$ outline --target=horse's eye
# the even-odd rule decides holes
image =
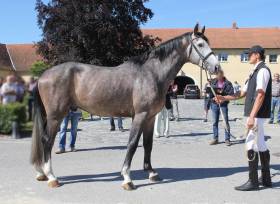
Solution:
[[[199,43],[198,45],[199,47],[203,47],[203,43]]]

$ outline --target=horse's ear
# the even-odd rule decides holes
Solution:
[[[205,26],[203,26],[201,33],[204,34],[205,30]]]
[[[198,23],[197,23],[194,28],[194,32],[193,30],[194,34],[198,33],[199,25]]]

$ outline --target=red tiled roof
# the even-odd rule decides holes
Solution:
[[[13,68],[10,60],[9,55],[7,51],[6,46],[5,44],[0,44],[0,70],[12,70]]]
[[[209,39],[212,48],[217,49],[235,49],[237,48],[246,49],[256,44],[260,44],[265,48],[280,48],[280,28],[210,28],[206,28],[206,32],[205,34]],[[13,68],[6,48],[6,46],[9,52],[13,63],[17,71],[25,71],[29,70],[31,65],[36,61],[43,58],[36,53],[36,49],[33,44],[10,44],[8,45],[0,44],[0,69],[7,69],[12,70]],[[161,38],[163,42],[173,38],[187,32],[193,31],[189,28],[180,28],[178,29],[144,29],[142,30],[145,35],[150,35]]]
[[[212,48],[220,49],[243,48],[248,48],[253,45],[258,44],[266,48],[280,48],[280,28],[210,28],[206,29],[205,35],[209,38],[209,40]],[[173,38],[187,32],[189,32],[193,30],[188,28],[184,29],[180,28],[178,29],[142,29],[143,33],[147,35],[152,35],[152,36],[161,38],[163,42]]]
[[[11,58],[12,62],[13,62],[16,69],[16,71],[25,71],[29,70],[31,66],[35,61],[43,59],[36,53],[36,49],[34,45],[35,44],[9,44],[8,43],[7,48],[9,51]]]

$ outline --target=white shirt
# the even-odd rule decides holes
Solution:
[[[1,88],[1,93],[3,100],[3,104],[6,104],[11,103],[16,101],[16,95],[12,95],[6,94],[7,92],[14,91],[16,92],[17,90],[16,84],[15,83],[7,84],[9,83],[4,83]]]
[[[267,86],[270,78],[270,74],[268,70],[264,68],[261,68],[258,73],[257,76],[257,80],[256,91],[260,90],[264,90],[262,91],[266,92]],[[250,80],[248,80],[242,90],[243,92],[247,92],[248,86],[248,81]],[[253,74],[254,70],[258,67],[257,66],[263,61],[259,62],[255,65],[253,70],[252,72]]]

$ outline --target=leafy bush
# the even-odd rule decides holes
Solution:
[[[8,134],[11,133],[12,129],[12,122],[14,121],[18,122],[19,127],[23,125],[26,121],[26,108],[24,104],[18,103],[13,103],[5,105],[0,105],[0,133]]]
[[[49,67],[45,62],[41,61],[38,61],[34,62],[31,66],[30,71],[32,76],[36,77],[40,77],[45,70],[49,68]]]

